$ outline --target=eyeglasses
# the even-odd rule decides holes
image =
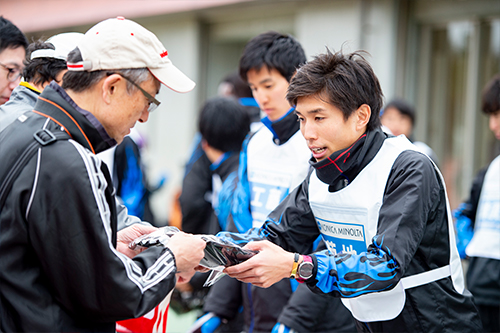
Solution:
[[[11,68],[1,63],[0,62],[0,66],[4,67],[8,72],[7,76],[7,80],[11,82],[15,82],[17,80],[21,77],[21,70],[18,68]]]
[[[121,73],[115,72],[111,72],[106,74],[108,75],[117,74],[121,76],[141,91],[143,94],[148,100],[149,101],[148,112],[152,112],[157,109],[157,107],[162,103],[152,96],[135,82],[126,76]]]

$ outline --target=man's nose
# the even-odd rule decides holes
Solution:
[[[149,118],[149,114],[148,107],[146,107],[143,111],[140,118],[139,117],[139,122],[143,123],[147,122],[148,118]]]
[[[302,123],[301,124],[301,130],[303,135],[306,140],[315,140],[316,138],[316,132],[314,126],[311,125],[304,122]]]
[[[20,79],[15,79],[17,80],[10,82],[9,80],[9,84],[8,86],[10,90],[12,90],[16,88],[19,84],[21,79],[19,78]]]
[[[253,96],[254,94],[254,97],[257,101],[259,105],[264,105],[268,100],[268,96],[266,92],[262,90],[258,91],[254,91]]]

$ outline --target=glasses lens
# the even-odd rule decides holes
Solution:
[[[156,110],[158,106],[158,105],[154,103],[150,103],[148,108],[148,112],[150,112],[150,113]]]
[[[9,73],[8,71],[7,79],[12,82],[16,81],[17,80],[21,77],[21,74],[19,69],[15,68],[14,69],[8,68]]]

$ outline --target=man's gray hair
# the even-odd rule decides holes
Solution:
[[[83,71],[69,71],[64,74],[62,88],[71,90],[77,92],[81,92],[91,88],[96,84],[104,77],[113,73],[122,74],[137,84],[139,84],[150,79],[152,75],[147,68],[139,68],[135,69],[125,69],[105,70],[91,71],[93,72]],[[68,54],[67,63],[75,63],[83,60],[81,53],[78,47]],[[132,83],[127,80],[127,91],[129,94],[134,93],[137,89]]]

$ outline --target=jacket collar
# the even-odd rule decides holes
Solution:
[[[329,185],[329,191],[334,192],[343,188],[353,181],[359,173],[375,156],[379,150],[387,136],[381,129],[376,129],[365,133],[354,143],[348,148],[335,152],[326,159],[318,162],[311,158],[310,163],[316,170],[317,175],[320,180]]]
[[[283,117],[275,121],[271,121],[267,116],[261,120],[264,125],[273,133],[273,142],[278,145],[281,145],[285,143],[299,130],[300,126],[297,116],[294,112],[295,108],[291,108]]]
[[[236,152],[226,152],[220,160],[212,164],[210,168],[212,172],[219,175],[223,182],[229,174],[238,170],[238,166],[239,154]]]
[[[76,141],[91,151],[96,154],[116,145],[117,142],[109,136],[100,123],[90,112],[79,107],[64,90],[54,80],[44,90],[40,96],[34,108],[34,112],[51,119],[65,128],[71,137]]]
[[[39,94],[42,92],[36,88],[28,82],[22,81],[19,84],[19,86],[23,86],[38,94]]]
[[[26,82],[22,82],[16,87],[15,87],[11,94],[10,99],[12,101],[20,101],[24,103],[28,104],[32,106],[36,104],[37,99],[40,94],[40,92]],[[8,101],[6,104],[9,103]]]

